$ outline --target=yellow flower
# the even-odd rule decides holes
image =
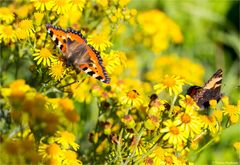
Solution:
[[[67,149],[71,146],[76,152],[79,148],[79,145],[76,143],[75,142],[76,139],[74,134],[71,133],[66,131],[59,131],[56,133],[56,137],[54,137],[54,140],[60,144],[62,144],[60,145],[66,149]]]
[[[168,89],[169,95],[172,96],[173,92],[176,96],[177,95],[182,92],[182,87],[184,84],[184,80],[178,76],[171,76],[171,77],[167,75],[165,75],[165,76],[160,82],[160,83],[154,86],[154,91],[155,89],[157,94],[161,93],[164,89]]]
[[[91,86],[89,84],[85,83],[80,83],[82,84],[76,83],[75,83],[71,85],[71,90],[73,93],[73,98],[80,102],[83,102],[90,103],[92,99],[92,95],[90,94]]]
[[[27,31],[26,31],[22,29],[18,28],[17,30],[16,28],[15,34],[16,32],[16,37],[19,39],[27,39],[28,35],[29,36]]]
[[[167,133],[163,136],[163,140],[168,140],[169,145],[170,144],[174,144],[172,145],[176,146],[183,143],[184,142],[186,142],[186,139],[184,131],[181,126],[180,128],[179,126],[181,122],[180,120],[171,121],[170,119],[166,121],[165,120],[164,124],[166,127],[161,129],[160,132],[163,133]]]
[[[127,5],[130,1],[131,0],[119,0],[119,5],[122,6],[122,7]]]
[[[45,10],[49,10],[53,7],[53,3],[52,0],[30,0],[34,2],[34,7],[35,5],[36,10],[45,11]]]
[[[82,165],[82,162],[81,161],[77,159],[77,153],[73,151],[69,150],[65,150],[67,151],[64,151],[63,156],[63,160],[62,164],[65,165],[71,165],[69,164],[74,165]]]
[[[70,0],[70,4],[71,4],[73,8],[76,8],[80,10],[81,11],[82,11],[86,2],[86,0]]]
[[[240,141],[238,141],[233,144],[233,145],[236,150],[236,151],[240,152]]]
[[[162,12],[158,10],[149,10],[139,14],[137,18],[142,31],[141,32],[140,36],[141,34],[142,40],[139,41],[148,47],[149,47],[156,53],[158,53],[162,51],[167,49],[169,46],[169,41],[172,41],[171,40],[175,43],[181,43],[183,39],[183,36],[179,27],[179,26],[166,15]],[[155,15],[154,16],[154,17],[151,16]],[[161,24],[158,23],[161,22]]]
[[[108,0],[96,0],[96,3],[102,6],[103,7],[107,7],[108,5]]]
[[[223,109],[224,111],[224,115],[226,115],[230,117],[230,119],[231,123],[235,124],[236,123],[239,121],[240,110],[237,106],[231,105],[225,105]]]
[[[57,12],[57,14],[67,14],[67,13],[70,9],[70,5],[69,0],[53,0],[53,6],[52,10]]]
[[[209,130],[212,134],[216,134],[218,132],[219,128],[219,126],[217,122],[215,117],[214,116],[210,116],[204,115],[199,117],[201,118],[201,119],[204,126],[203,127],[207,129],[209,129]]]
[[[35,49],[35,52],[37,52],[33,54],[34,58],[34,60],[38,61],[37,62],[37,65],[40,65],[38,64],[43,63],[44,66],[50,66],[51,62],[54,61],[54,57],[50,51],[48,51],[50,50],[46,48],[42,48],[39,50],[40,49]]]
[[[63,152],[58,144],[54,143],[52,144],[48,144],[40,143],[39,149],[38,150],[39,154],[44,158],[42,159],[46,159],[53,158],[58,160],[61,159]]]
[[[108,47],[112,46],[112,44],[109,40],[109,39],[108,35],[104,32],[100,33],[96,33],[96,32],[88,36],[88,43],[92,45],[96,50],[103,51],[107,49]]]
[[[190,59],[181,57],[175,54],[169,54],[167,55],[161,56],[155,59],[151,70],[145,74],[146,79],[154,83],[158,82],[159,81],[159,77],[162,77],[167,74],[170,75],[177,75],[181,77],[187,81],[185,82],[189,82],[196,85],[201,86],[203,82],[204,70],[203,66],[199,65],[201,64],[193,63]]]
[[[10,8],[4,7],[0,7],[0,20],[6,21],[6,23],[10,23],[14,20],[14,16],[13,12],[11,12]]]
[[[106,68],[107,73],[111,74],[115,73],[114,74],[122,73],[121,72],[126,65],[127,58],[126,57],[125,53],[117,51],[115,51],[111,50],[109,54],[102,53],[101,56],[102,56],[104,65]]]
[[[187,110],[191,109],[198,110],[199,110],[199,108],[195,101],[188,95],[186,95],[186,97],[182,95],[180,95],[181,99],[179,100],[179,104],[184,108]]]
[[[150,165],[153,164],[157,164],[161,165],[162,164],[166,165],[177,164],[176,160],[177,160],[176,156],[173,153],[174,150],[172,148],[166,149],[161,148],[163,147],[157,146],[149,156],[147,161],[146,159],[145,162],[145,163]],[[153,161],[152,162],[152,163],[149,162]]]
[[[136,106],[140,106],[143,102],[142,97],[136,90],[132,90],[123,95],[120,99],[121,99],[121,103],[125,105]]]
[[[212,114],[212,116],[214,116],[218,121],[219,122],[223,121],[222,120],[223,115],[223,111],[218,109],[216,110],[214,110]]]
[[[26,18],[31,11],[32,11],[33,7],[31,4],[25,4],[27,5],[22,5],[18,7],[15,11],[16,15],[17,13],[18,18],[22,18],[20,19]]]
[[[16,38],[16,36],[15,32],[12,27],[13,26],[1,26],[0,24],[0,44],[3,40],[5,44],[7,44],[11,42],[14,42]]]
[[[210,106],[212,109],[216,109],[217,103],[217,101],[215,100],[210,100],[209,102]]]
[[[37,26],[41,25],[42,20],[44,16],[44,13],[39,12],[35,12],[37,13],[34,13],[34,16],[36,25],[39,25]]]
[[[56,62],[52,62],[52,65],[51,63],[49,70],[50,68],[50,73],[49,73],[51,76],[52,77],[56,80],[59,80],[66,74],[67,68],[65,68],[62,61],[54,61]]]
[[[189,109],[184,112],[179,114],[176,119],[179,120],[181,120],[181,124],[182,123],[180,127],[183,127],[181,128],[185,131],[187,138],[188,136],[193,137],[201,133],[201,129],[203,125],[202,126],[202,122],[196,111],[192,109]]]
[[[19,24],[19,28],[20,28],[25,31],[27,31],[28,35],[30,36],[34,34],[35,30],[34,31],[32,20],[24,19],[26,20],[22,20]]]

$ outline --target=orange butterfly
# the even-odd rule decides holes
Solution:
[[[46,24],[46,28],[52,39],[57,47],[59,48],[63,55],[63,59],[67,66],[71,66],[78,71],[83,71],[89,75],[105,83],[110,83],[110,78],[109,78],[104,66],[102,64],[102,59],[99,52],[93,48],[93,46],[89,44],[87,44],[87,40],[85,38],[81,33],[70,28],[66,29],[68,30],[63,30],[62,28],[54,26],[50,24]]]

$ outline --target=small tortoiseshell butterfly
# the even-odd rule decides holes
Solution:
[[[93,48],[93,46],[89,44],[87,44],[87,40],[85,38],[81,33],[70,28],[66,29],[68,30],[63,30],[62,28],[54,26],[50,24],[46,24],[46,27],[47,31],[50,35],[56,46],[59,48],[63,55],[63,59],[67,66],[71,66],[78,71],[83,71],[89,75],[105,83],[110,83],[110,79],[103,65],[102,64],[102,59],[99,52]]]
[[[208,81],[203,87],[196,86],[192,86],[187,90],[187,94],[191,96],[200,108],[202,110],[205,108],[209,107],[209,101],[213,99],[218,101],[221,99],[222,95],[220,90],[221,90],[222,77],[223,73],[222,69],[220,69],[216,71],[216,72]]]

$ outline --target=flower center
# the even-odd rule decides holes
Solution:
[[[167,77],[163,80],[163,84],[168,87],[173,87],[176,83],[176,82],[173,78],[169,77]]]
[[[59,153],[60,149],[59,145],[58,145],[54,143],[55,144],[50,144],[46,149],[46,153],[50,155],[55,155]]]
[[[49,58],[51,56],[51,52],[46,48],[42,48],[40,51],[40,56],[43,58]]]
[[[179,130],[176,126],[172,126],[170,129],[170,132],[173,134],[178,135],[179,134]]]
[[[77,156],[75,152],[71,151],[66,151],[65,153],[65,157],[69,160],[76,160]]]
[[[181,118],[182,122],[185,123],[189,123],[191,119],[189,115],[187,114],[183,114]]]
[[[128,91],[127,96],[131,99],[136,99],[139,94],[138,93],[136,90],[133,90],[129,92]]]
[[[3,33],[7,34],[5,35],[8,36],[12,36],[13,34],[13,30],[11,26],[8,26],[3,28]]]
[[[186,104],[189,105],[193,105],[194,104],[194,100],[191,98],[186,98],[185,101]]]
[[[165,159],[166,164],[173,164],[173,160],[171,156],[166,156]]]
[[[64,7],[66,5],[66,1],[64,0],[56,0],[57,7],[58,6]]]

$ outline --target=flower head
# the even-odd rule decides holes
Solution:
[[[33,35],[33,34],[35,31],[33,27],[33,25],[32,20],[24,19],[26,20],[22,20],[19,24],[19,28],[22,29],[22,30],[27,32],[29,36]]]
[[[128,92],[123,96],[121,98],[121,102],[126,105],[136,106],[140,106],[143,102],[141,95],[135,90],[132,90]]]
[[[179,104],[184,108],[187,110],[191,109],[198,110],[199,108],[195,101],[188,95],[186,95],[186,97],[182,95],[180,95],[181,99],[179,100]]]
[[[44,48],[40,48],[42,49],[36,49],[35,52],[37,52],[32,55],[36,57],[33,59],[37,61],[37,65],[40,65],[38,64],[43,63],[44,66],[50,66],[50,63],[54,60],[54,56],[52,54],[49,50],[50,49]]]
[[[199,117],[197,112],[195,110],[189,109],[190,110],[186,110],[186,111],[179,114],[176,119],[179,119],[181,122],[182,123],[180,127],[182,127],[182,128],[185,132],[187,137],[189,136],[194,137],[192,136],[197,135],[201,133],[202,123],[200,117]]]
[[[49,10],[53,7],[53,3],[52,0],[32,0],[34,3],[34,7],[35,5],[36,10],[45,11],[45,10]]]
[[[170,144],[174,144],[172,145],[176,146],[178,145],[181,144],[186,141],[186,139],[184,131],[181,126],[180,128],[179,126],[181,122],[180,120],[171,121],[170,119],[166,121],[165,120],[164,125],[167,126],[159,131],[162,133],[167,133],[163,136],[163,140],[168,140],[169,145]]]
[[[240,111],[240,110],[237,106],[233,105],[225,105],[223,111],[224,109],[224,115],[225,115],[229,116],[231,123],[237,123],[239,121]]]
[[[52,10],[57,12],[57,14],[66,14],[70,9],[70,5],[69,0],[53,0],[53,6]]]
[[[70,165],[68,164],[75,165],[82,165],[82,162],[81,161],[77,159],[77,153],[73,151],[69,150],[65,150],[63,153],[63,165]]]
[[[56,137],[54,137],[54,140],[60,144],[62,144],[60,145],[67,149],[71,146],[75,151],[78,150],[79,146],[77,143],[75,143],[76,138],[75,137],[72,133],[65,131],[59,131],[56,133]]]
[[[3,40],[5,44],[12,42],[14,42],[16,38],[16,34],[12,27],[13,26],[1,26],[0,24],[0,44]]]
[[[62,151],[60,146],[59,145],[55,143],[49,144],[41,143],[39,147],[39,151],[38,149],[40,155],[42,155],[43,159],[50,159],[48,158],[60,159],[62,155]]]
[[[105,50],[109,47],[113,45],[112,44],[109,40],[109,38],[107,34],[107,33],[104,32],[100,33],[96,33],[96,32],[88,36],[88,40],[89,44],[93,45],[94,48],[100,51],[104,51]]]
[[[55,80],[59,80],[66,74],[67,68],[65,68],[62,61],[54,61],[56,62],[52,62],[52,65],[51,63],[49,70],[50,68],[50,73],[49,73]]]
[[[2,20],[6,22],[7,23],[9,23],[13,21],[14,20],[14,16],[13,12],[11,12],[10,8],[4,7],[0,7],[0,20]]]
[[[167,89],[169,93],[169,94],[171,97],[173,93],[176,95],[180,93],[181,91],[182,93],[182,87],[184,84],[184,79],[183,79],[178,76],[171,76],[165,75],[165,77],[161,80],[159,84],[155,85],[154,88],[156,91],[156,93],[160,93],[163,91],[161,90]]]

